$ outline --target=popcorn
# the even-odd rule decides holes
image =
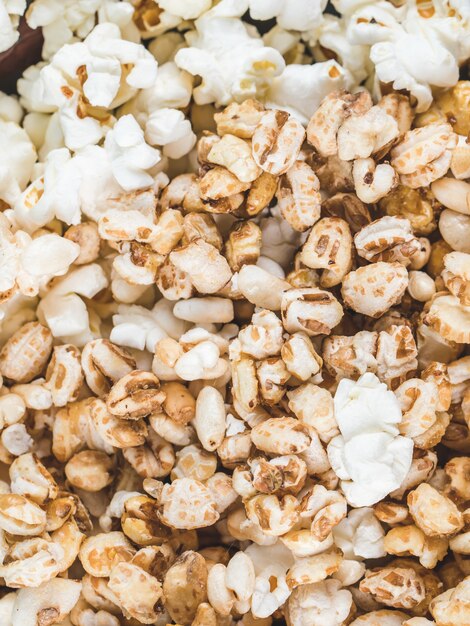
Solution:
[[[51,331],[54,337],[59,337],[63,342],[75,344],[79,347],[99,335],[99,321],[87,307],[84,301],[80,297],[92,298],[108,285],[108,280],[102,268],[97,264],[84,265],[71,271],[51,288],[47,292],[42,299],[38,308],[38,316],[43,319]]]
[[[26,186],[32,174],[33,166],[36,160],[36,151],[26,132],[16,123],[12,121],[5,121],[0,118],[0,130],[3,140],[2,156],[0,160],[0,199],[10,205],[14,203]]]
[[[19,19],[24,13],[26,9],[26,0],[5,0],[0,6],[0,52],[3,52],[7,50],[16,43],[19,37],[17,30]]]
[[[314,28],[319,20],[321,20],[323,11],[325,10],[326,4],[326,0],[307,0],[307,3],[300,0],[288,1],[290,0],[275,0],[273,3],[268,0],[249,0],[249,8],[251,17],[256,20],[267,20],[275,18],[281,28],[288,30],[294,30],[305,31]]]
[[[126,115],[119,119],[106,137],[104,146],[115,178],[125,191],[131,191],[151,186],[153,182],[152,176],[145,171],[156,165],[161,160],[160,152],[146,144],[143,132],[132,115]]]
[[[400,486],[411,465],[413,443],[411,439],[398,435],[398,425],[401,419],[401,412],[396,398],[374,374],[366,373],[356,383],[346,379],[341,380],[335,395],[335,414],[341,434],[328,444],[328,456],[335,472],[341,480],[341,487],[350,505],[355,507],[368,506],[382,499],[389,493]]]
[[[27,24],[33,29],[41,27],[45,42],[42,51],[43,59],[50,59],[62,45],[76,42],[76,36],[82,38],[86,37],[95,25],[95,21],[97,17],[99,22],[112,22],[116,24],[125,32],[133,38],[138,37],[137,29],[128,28],[132,22],[133,10],[131,5],[125,2],[120,2],[116,0],[94,0],[93,2],[77,4],[74,0],[65,0],[65,2],[57,2],[57,0],[33,0],[26,14]]]
[[[180,49],[175,56],[176,65],[194,76],[198,75],[202,77],[202,83],[194,89],[193,96],[197,104],[205,104],[213,102],[218,106],[226,105],[232,100],[240,101],[252,97],[264,97],[273,78],[280,75],[284,69],[285,63],[279,52],[272,48],[264,47],[261,39],[254,36],[236,16],[243,13],[243,9],[236,9],[226,2],[222,2],[195,21],[196,30],[190,31],[185,36],[190,47]]]

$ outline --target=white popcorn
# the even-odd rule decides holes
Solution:
[[[16,201],[20,194],[26,186],[32,174],[33,166],[36,160],[36,151],[30,139],[25,131],[15,122],[0,120],[0,132],[2,139],[2,149],[0,159],[0,199],[11,205]]]
[[[110,161],[104,148],[97,146],[88,146],[72,156],[66,148],[54,150],[48,155],[43,174],[29,186],[15,204],[12,219],[22,227],[31,232],[37,228],[43,226],[56,216],[68,224],[76,224],[80,222],[81,214],[96,220],[110,208],[120,208],[120,197],[125,198],[123,203],[126,208],[135,208],[125,201],[126,194],[114,177]],[[154,196],[152,189],[150,192],[153,211]],[[141,206],[134,207],[143,210]],[[142,195],[141,200],[146,200]]]
[[[346,518],[340,521],[333,529],[333,534],[335,543],[342,551],[345,558],[353,560],[371,558],[379,558],[385,556],[384,543],[385,532],[375,515],[372,508],[364,507],[351,510]]]
[[[191,151],[196,142],[196,135],[192,132],[191,123],[185,116],[183,112],[176,109],[163,108],[150,114],[145,127],[145,138],[149,144],[154,145],[163,146],[163,154],[176,160]]]
[[[266,106],[285,110],[298,118],[303,124],[307,124],[310,118],[318,107],[323,98],[330,92],[342,89],[348,89],[352,84],[352,79],[348,72],[335,61],[331,60],[310,65],[289,64],[280,75],[272,80],[266,95]]]
[[[0,215],[0,292],[3,298],[11,297],[17,291],[23,295],[36,296],[41,286],[46,285],[51,278],[65,274],[69,267],[78,256],[80,249],[78,245],[55,234],[45,234],[32,240],[27,233],[22,231],[12,232],[8,221],[4,215]]]
[[[424,111],[430,106],[432,99],[432,87],[450,87],[457,82],[459,75],[459,64],[470,55],[470,41],[468,37],[469,19],[468,12],[456,10],[453,15],[449,15],[449,6],[445,3],[433,3],[433,15],[422,16],[417,3],[405,3],[398,8],[391,3],[366,1],[358,3],[345,0],[336,0],[335,7],[342,15],[347,24],[346,35],[349,43],[355,46],[369,46],[369,58],[375,66],[377,80],[386,83],[391,83],[396,90],[407,90],[417,101],[417,111]]]
[[[293,626],[340,626],[344,624],[351,610],[352,600],[352,595],[350,591],[341,588],[341,583],[337,580],[328,579],[317,583],[301,585],[294,590],[288,604],[289,623]]]
[[[113,22],[123,29],[129,30],[129,25],[132,24],[133,9],[131,4],[117,0],[94,0],[86,2],[78,2],[74,0],[33,0],[26,16],[28,24],[33,29],[41,27],[44,38],[44,44],[42,52],[43,58],[49,59],[61,46],[76,40],[75,35],[81,38],[86,37],[95,25],[96,17],[100,22]],[[137,35],[137,30],[134,26]]]
[[[210,8],[212,3],[211,0],[158,0],[158,5],[164,10],[185,20],[196,19]]]
[[[42,299],[37,310],[38,316],[50,329],[54,337],[59,337],[63,343],[71,343],[79,347],[99,336],[99,325],[95,327],[97,319],[87,307],[85,302],[79,297],[92,298],[108,285],[108,280],[102,268],[97,264],[91,264],[82,266],[72,270],[63,278],[57,282],[53,286]]]
[[[118,306],[118,313],[113,316],[113,322],[114,326],[111,332],[110,339],[115,343],[122,346],[135,348],[141,350],[146,349],[153,353],[157,342],[161,339],[169,336],[177,340],[190,327],[188,323],[175,317],[172,311],[174,303],[161,298],[154,306],[152,310],[147,309],[143,306],[122,304]]]
[[[305,31],[314,28],[322,18],[322,12],[326,9],[327,0],[249,0],[249,4],[250,14],[253,19],[260,20],[268,20],[276,17],[279,26],[287,30],[294,30]]]
[[[19,22],[19,17],[23,15],[26,9],[26,0],[3,0],[0,4],[0,52],[3,52],[7,50],[17,42],[19,35],[17,29]]]
[[[154,181],[153,177],[146,172],[159,162],[161,157],[160,152],[146,144],[142,130],[132,115],[125,115],[117,121],[112,130],[106,135],[105,144],[105,149],[111,164],[111,168],[116,179],[123,189],[130,191],[151,186]]]
[[[193,96],[197,104],[205,104],[214,102],[218,106],[226,105],[233,100],[239,101],[251,97],[263,98],[273,78],[281,74],[285,66],[284,60],[277,50],[264,46],[261,38],[257,37],[236,17],[243,14],[243,3],[222,2],[210,11],[206,13],[195,22],[196,29],[185,34],[189,47],[180,49],[175,56],[177,66],[195,76],[201,76],[203,82],[194,89]]]
[[[355,507],[368,506],[375,503],[400,486],[411,465],[413,446],[413,441],[406,437],[399,436],[397,426],[401,419],[401,411],[395,395],[372,373],[366,373],[356,382],[346,379],[341,380],[334,398],[335,415],[341,434],[333,439],[328,446],[328,457],[335,472],[341,480],[341,487],[350,505]]]
[[[0,91],[0,118],[5,121],[14,122],[19,125],[23,116],[23,110],[18,100],[15,96],[8,95]]]
[[[265,546],[252,544],[244,552],[252,559],[255,570],[255,588],[251,600],[251,608],[253,615],[257,618],[269,617],[287,600],[291,592],[286,582],[286,576],[288,569],[295,563],[292,554],[279,540],[275,545]]]

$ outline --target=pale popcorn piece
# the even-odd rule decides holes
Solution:
[[[403,417],[400,423],[400,433],[409,437],[415,437],[422,434],[431,427],[433,426],[437,418],[436,412],[438,403],[438,390],[436,385],[431,381],[427,382],[420,379],[409,379],[401,384],[395,391],[403,413]]]
[[[462,305],[458,297],[441,293],[437,293],[430,302],[429,309],[425,314],[424,319],[424,323],[429,326],[447,340],[454,341],[458,343],[466,343],[470,341],[470,330],[469,326],[470,320],[469,308]]]
[[[454,503],[445,495],[440,493],[433,487],[427,483],[423,483],[408,494],[407,501],[411,515],[416,523],[428,536],[432,537],[436,536],[440,537],[454,534],[460,530],[463,526],[463,518],[462,514]]]
[[[145,138],[148,143],[153,146],[163,146],[163,155],[173,159],[178,159],[189,153],[193,148],[196,143],[196,136],[192,130],[191,123],[180,110],[168,108],[163,108],[152,112],[148,118],[145,125]]]
[[[10,549],[8,555],[8,563],[0,566],[1,575],[4,579],[6,584],[11,587],[37,587],[47,582],[59,574],[62,568],[64,561],[64,550],[58,543],[38,538],[33,538],[14,544]]]
[[[137,619],[139,622],[148,623],[158,618],[155,607],[162,595],[162,586],[158,579],[133,563],[120,562],[114,566],[111,572],[108,584],[110,589],[116,597],[125,616]]]
[[[324,360],[325,366],[330,374],[337,378],[348,378],[355,379],[369,371],[376,373],[378,365],[376,355],[378,336],[375,332],[365,331],[360,331],[352,336],[331,335],[325,339],[322,345],[322,356]]]
[[[321,371],[322,363],[321,357],[317,354],[309,337],[303,333],[299,332],[291,335],[281,348],[281,357],[289,373],[302,381],[306,381]]]
[[[74,455],[67,463],[64,470],[67,478],[73,486],[88,492],[97,492],[109,485],[113,479],[113,458],[104,452],[97,450],[84,450]]]
[[[380,558],[385,555],[384,544],[384,532],[383,528],[374,515],[372,508],[366,507],[352,509],[346,518],[338,523],[333,530],[333,534],[336,545],[343,551],[345,558],[352,559]]]
[[[356,383],[346,379],[342,379],[335,395],[335,415],[341,434],[330,441],[328,445],[328,457],[335,472],[342,481],[341,486],[349,503],[355,506],[367,506],[375,503],[400,486],[410,467],[413,448],[412,440],[398,435],[398,425],[401,419],[401,413],[398,401],[392,392],[371,373],[366,373]],[[351,421],[351,412],[358,415],[357,419]],[[373,464],[375,470],[371,473],[370,469]],[[366,412],[364,406],[369,407]]]
[[[12,206],[18,199],[21,193],[26,187],[32,175],[33,170],[33,166],[37,158],[36,151],[27,133],[17,123],[0,119],[0,129],[3,139],[2,159],[0,163],[0,199]]]
[[[425,596],[425,590],[423,578],[413,570],[399,567],[387,567],[382,569],[367,571],[365,576],[359,585],[360,590],[370,593],[379,601],[383,604],[396,608],[411,609],[424,600]]]
[[[90,263],[94,261],[98,258],[100,250],[100,239],[97,225],[93,222],[84,222],[72,226],[65,231],[64,238],[75,243],[79,246],[80,250],[78,257],[74,261],[74,265],[81,265]]]
[[[141,420],[126,420],[118,418],[113,415],[108,411],[105,403],[98,399],[94,399],[90,405],[90,413],[94,424],[99,434],[108,445],[117,448],[123,448],[140,446],[144,444],[148,433],[145,423]]]
[[[392,158],[391,163],[401,177],[401,182],[411,187],[424,186],[412,184],[412,175],[432,171],[433,164],[448,154],[449,164],[451,155],[450,150],[456,146],[457,138],[450,124],[433,123],[424,127],[408,131],[401,142],[393,148],[391,154]],[[425,184],[429,184],[446,173],[448,168],[438,176],[429,178]]]
[[[371,317],[379,317],[400,301],[406,289],[408,282],[408,274],[404,266],[397,262],[390,263],[378,262],[360,268],[347,274],[343,281],[341,289],[345,304],[358,312]]]
[[[50,330],[46,327],[37,322],[30,322],[21,327],[6,343],[3,347],[0,353],[0,370],[4,376],[19,383],[29,382],[43,371],[48,361],[52,351],[52,336]]]
[[[273,110],[265,113],[257,127],[252,139],[253,155],[256,162],[264,171],[274,175],[280,175],[286,173],[295,163],[306,133],[300,123],[286,112]]]
[[[340,626],[348,616],[352,603],[352,596],[348,590],[342,589],[339,581],[328,580],[321,582],[299,586],[295,589],[288,600],[287,609],[287,615],[292,626],[306,626],[310,624],[314,626]]]
[[[82,353],[82,365],[88,386],[97,395],[101,397],[107,394],[114,383],[136,368],[136,363],[132,355],[113,343],[106,339],[97,339],[86,344]]]
[[[469,579],[467,577],[454,588],[449,589],[431,600],[430,607],[430,611],[439,626],[463,626],[468,618],[469,607],[468,602]]]
[[[282,296],[281,309],[283,324],[285,329],[291,333],[298,331],[306,332],[307,335],[312,336],[323,334],[330,334],[333,328],[338,325],[343,316],[343,310],[341,305],[335,297],[329,292],[314,288],[307,288],[303,289],[291,289],[284,292]]]
[[[405,556],[412,555],[418,557],[421,565],[429,569],[436,567],[437,563],[445,557],[449,548],[447,538],[431,537],[427,537],[421,529],[414,525],[399,525],[390,529],[384,540],[384,548],[387,553],[399,556]]]
[[[137,447],[127,447],[123,449],[123,455],[126,460],[139,476],[143,478],[159,478],[168,476],[175,464],[175,454],[172,445],[165,441],[155,432],[150,429],[145,444]]]
[[[188,478],[181,478],[173,481],[171,485],[166,485],[163,489],[160,501],[163,507],[160,517],[164,524],[173,528],[188,529],[200,528],[214,524],[219,519],[219,514],[216,509],[215,503],[209,490],[200,482],[196,480]]]
[[[76,604],[78,602],[82,586],[80,582],[73,580],[62,578],[55,578],[35,588],[30,588],[20,589],[16,596],[15,602],[13,608],[12,626],[20,626],[20,624],[34,623],[45,616],[52,615],[54,620],[64,620]]]
[[[207,243],[201,239],[190,243],[182,248],[173,251],[170,255],[171,262],[180,270],[188,273],[195,288],[202,293],[214,293],[223,287],[230,279],[232,274],[229,266],[225,258],[212,245]]]
[[[334,413],[333,399],[331,395],[327,390],[310,383],[307,383],[287,392],[287,396],[289,400],[288,406],[298,419],[307,424],[316,430],[321,440],[327,443],[335,436],[339,433]]]
[[[237,177],[240,181],[248,183],[253,181],[261,174],[261,170],[255,162],[253,158],[250,144],[237,136],[228,133],[223,135],[221,139],[213,145],[208,154],[208,161],[225,167]]]
[[[279,209],[281,214],[292,227],[296,231],[303,232],[313,225],[320,218],[320,209],[321,199],[319,191],[320,185],[318,179],[310,166],[306,163],[302,161],[296,161],[289,170],[281,176],[276,196],[279,204]]]
[[[69,402],[77,401],[84,379],[80,359],[80,352],[76,347],[70,344],[54,347],[53,353],[46,372],[46,386],[50,389],[54,406],[64,406]]]
[[[143,132],[132,115],[127,115],[118,120],[111,131],[107,133],[105,141],[105,150],[110,160],[113,173],[117,181],[126,191],[130,191],[151,186],[153,182],[152,176],[146,172],[160,161],[160,153],[146,144]]]
[[[335,287],[352,268],[352,239],[350,230],[346,221],[340,218],[332,217],[327,217],[318,221],[313,227],[302,249],[301,256],[302,263],[311,268],[323,270],[321,274],[320,283],[321,287]]]
[[[30,501],[24,496],[16,494],[0,494],[0,528],[5,531],[14,534],[22,536],[35,536],[40,534],[45,530],[46,524],[46,513],[36,504]]]
[[[251,323],[239,332],[238,337],[240,344],[241,351],[246,354],[255,358],[261,359],[279,354],[282,344],[282,325],[278,317],[272,312],[266,309],[262,309],[252,316]]]
[[[399,135],[398,126],[394,118],[386,113],[381,107],[374,106],[361,115],[355,115],[345,119],[338,130],[337,137],[338,155],[341,160],[348,161],[360,158],[367,158],[383,150],[386,150]]]
[[[226,105],[234,100],[239,102],[248,98],[263,96],[275,76],[280,75],[286,65],[278,50],[263,45],[263,41],[252,33],[240,19],[240,7],[226,3],[220,7],[216,6],[198,19],[195,23],[196,30],[190,31],[186,36],[190,47],[179,49],[175,56],[175,61],[178,67],[202,78],[201,84],[194,89],[193,96],[197,104],[201,105],[213,102],[218,106]]]
[[[360,92],[357,94],[350,94],[344,91],[337,91],[329,94],[323,99],[320,105],[314,113],[307,126],[307,139],[318,151],[323,156],[332,156],[336,155],[338,150],[337,141],[337,135],[340,127],[344,120],[351,116],[360,115],[365,113],[371,108],[372,104],[370,96],[367,92]]]
[[[420,248],[419,240],[415,237],[409,220],[402,218],[391,216],[385,216],[375,221],[361,229],[354,237],[354,242],[358,255],[371,262],[383,261],[388,262],[393,261],[397,261],[407,265]]]
[[[286,454],[297,454],[307,449],[311,442],[312,437],[307,426],[295,418],[287,417],[271,418],[255,426],[251,432],[251,437],[253,442],[256,447],[263,451],[273,455]]]
[[[105,577],[109,576],[114,566],[122,561],[126,562],[130,561],[135,553],[135,549],[125,535],[119,531],[114,531],[106,533],[101,533],[86,538],[81,546],[79,556],[80,561],[86,572],[95,577]]]
[[[238,288],[245,298],[250,302],[261,308],[273,311],[277,311],[281,310],[282,300],[283,294],[292,287],[287,281],[258,266],[252,265],[244,265],[238,273]]]
[[[212,451],[217,449],[221,444],[225,435],[226,429],[226,414],[223,397],[219,391],[209,386],[202,389],[197,396],[195,416],[193,422],[194,427],[201,443],[205,450]]]
[[[351,621],[351,626],[402,626],[403,622],[407,619],[408,615],[402,611],[382,609],[368,612],[359,617],[352,622]]]
[[[470,306],[470,255],[460,252],[452,252],[444,256],[444,269],[441,275],[444,282],[447,288],[454,296],[458,297],[462,305],[466,306]]]
[[[377,202],[391,192],[398,183],[398,177],[393,167],[387,163],[381,163],[377,165],[372,158],[362,158],[355,160],[353,164],[352,173],[356,194],[361,201],[369,204]]]
[[[309,120],[321,103],[323,98],[333,91],[350,86],[351,82],[351,77],[348,71],[334,59],[312,64],[292,63],[288,64],[280,75],[275,77],[269,86],[265,99],[267,106],[286,111],[300,121],[303,125],[307,125]],[[267,40],[274,29],[264,38]]]
[[[468,182],[448,177],[444,177],[433,182],[431,188],[433,194],[440,203],[449,209],[467,215],[470,213],[470,186]]]
[[[217,126],[217,132],[220,137],[226,134],[234,135],[243,139],[251,139],[261,119],[265,112],[265,108],[258,100],[248,99],[241,103],[233,102],[222,111],[213,115]]]

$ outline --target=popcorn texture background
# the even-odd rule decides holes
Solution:
[[[459,0],[0,0],[0,389],[0,626],[467,626],[470,621],[470,99],[470,4]]]

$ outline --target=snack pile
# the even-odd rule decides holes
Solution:
[[[333,0],[333,13],[325,0],[36,0],[3,0],[0,4],[0,50],[15,44],[20,16],[44,33],[43,60],[25,71],[17,85],[18,97],[0,93],[0,430],[0,626],[140,626],[468,626],[470,622],[470,118],[470,81],[464,79],[470,52],[470,5],[467,0]]]

